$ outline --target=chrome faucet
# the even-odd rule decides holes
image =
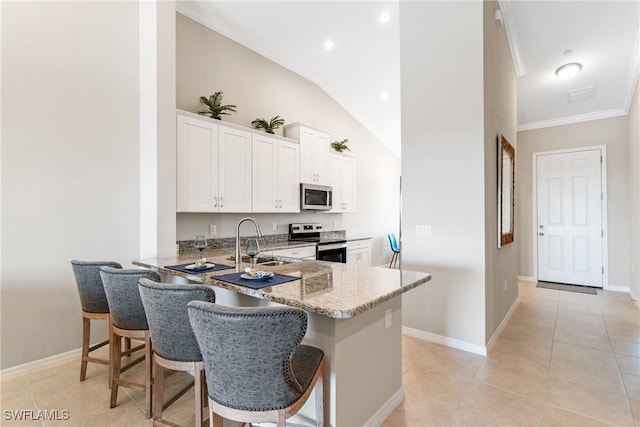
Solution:
[[[242,267],[241,263],[240,248],[240,227],[243,222],[248,221],[252,222],[255,225],[258,237],[262,237],[263,234],[259,225],[255,219],[250,217],[246,217],[239,220],[237,224],[236,234],[236,238],[235,257],[236,271],[241,271]]]

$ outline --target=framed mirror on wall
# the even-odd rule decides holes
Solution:
[[[498,248],[499,248],[514,241],[514,217],[515,195],[515,149],[504,136],[500,136],[498,142]]]

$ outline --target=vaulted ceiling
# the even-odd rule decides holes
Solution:
[[[392,150],[400,154],[400,75],[398,2],[304,1],[284,2],[262,1],[255,2],[233,1],[177,1],[178,11],[316,83]],[[640,1],[499,1],[518,76],[518,128],[523,130],[627,114],[638,76],[639,54]],[[582,64],[582,71],[572,80],[561,80],[554,74],[557,68],[570,61]]]

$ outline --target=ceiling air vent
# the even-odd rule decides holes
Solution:
[[[583,88],[570,91],[567,92],[569,102],[575,102],[582,101],[596,97],[596,92],[597,86],[593,86],[591,87]]]

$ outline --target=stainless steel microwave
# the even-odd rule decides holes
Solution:
[[[301,209],[310,210],[332,210],[332,187],[301,183],[300,185],[301,191]]]

